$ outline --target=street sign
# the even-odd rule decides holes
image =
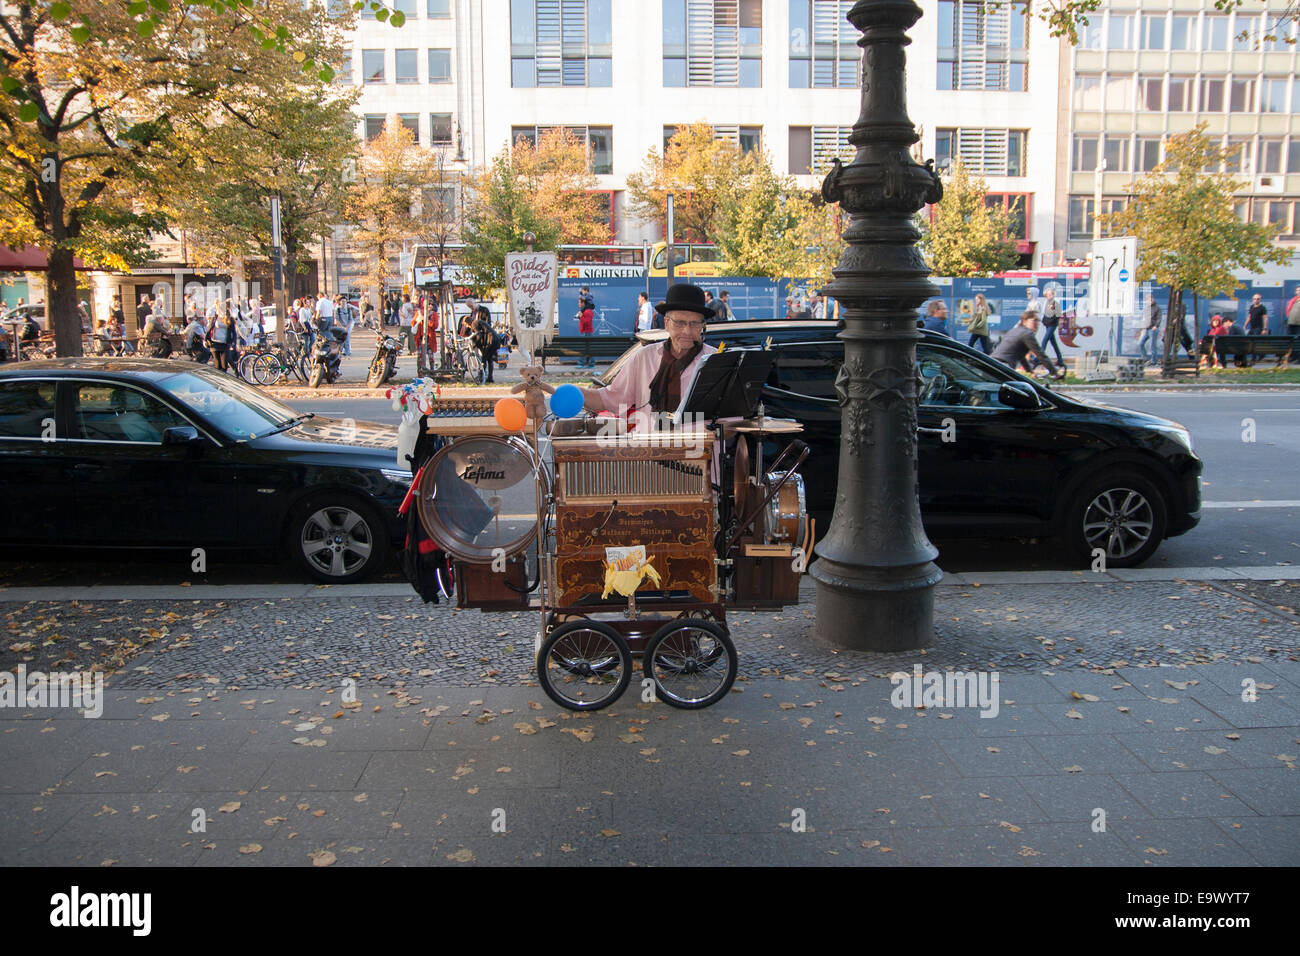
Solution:
[[[1137,240],[1135,236],[1093,240],[1089,287],[1089,310],[1094,315],[1132,315],[1137,310],[1136,282],[1132,281],[1137,265]]]

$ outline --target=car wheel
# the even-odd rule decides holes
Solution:
[[[327,583],[344,584],[362,580],[382,565],[388,551],[388,533],[381,520],[370,507],[342,495],[335,497],[321,497],[310,500],[296,509],[288,531],[288,547],[297,562],[316,580]]]
[[[1139,566],[1153,554],[1165,537],[1167,511],[1163,495],[1152,481],[1134,472],[1118,471],[1090,481],[1076,494],[1070,505],[1067,530],[1070,545],[1076,556],[1090,564],[1100,556],[1106,568]]]

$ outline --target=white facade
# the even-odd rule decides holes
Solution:
[[[791,84],[791,69],[832,82],[856,80],[857,33],[842,17],[853,4],[837,0],[744,0],[397,0],[407,19],[403,27],[361,20],[353,41],[352,76],[362,90],[359,116],[397,114],[417,117],[420,145],[430,145],[430,114],[452,112],[454,154],[470,167],[484,165],[509,142],[518,128],[566,126],[594,129],[600,143],[608,136],[609,169],[598,176],[599,188],[612,192],[615,238],[623,242],[659,237],[663,225],[630,221],[621,198],[627,176],[640,168],[649,149],[662,149],[665,128],[702,120],[716,126],[721,135],[759,139],[777,171],[797,173],[802,186],[814,187],[820,181],[811,172],[844,146],[861,104],[857,85],[799,88]],[[1042,250],[1052,246],[1057,170],[1057,95],[1061,46],[1039,21],[1030,21],[1021,52],[1011,56],[1028,69],[1024,80],[1007,81],[1006,22],[983,22],[983,4],[970,4],[959,74],[974,88],[940,91],[936,82],[941,54],[939,27],[954,20],[939,0],[921,0],[925,14],[912,31],[908,57],[909,113],[922,132],[920,155],[934,157],[940,131],[947,131],[952,152],[987,160],[982,172],[991,193],[1026,196],[1029,217],[1024,238]],[[428,82],[428,49],[451,49],[452,83]],[[416,83],[397,83],[397,50],[416,50]],[[384,82],[365,82],[364,61],[375,62],[383,50]],[[693,85],[665,86],[666,73],[674,72]],[[447,8],[448,18],[428,18],[428,3]],[[522,85],[532,69],[532,82],[584,82],[588,85]],[[1003,73],[982,64],[1001,56]],[[685,36],[684,49],[674,42],[674,26]]]
[[[1247,3],[1232,14],[1215,9],[1213,0],[1128,0],[1094,15],[1070,56],[1070,89],[1062,92],[1062,125],[1070,140],[1061,148],[1056,241],[1076,257],[1087,253],[1093,233],[1093,213],[1098,192],[1105,213],[1125,204],[1130,184],[1163,158],[1163,138],[1207,122],[1207,135],[1223,144],[1240,144],[1241,150],[1230,171],[1246,185],[1238,195],[1238,214],[1244,219],[1281,225],[1283,244],[1300,241],[1300,46],[1286,44],[1284,36],[1294,37],[1295,20],[1284,19],[1285,2]],[[1270,31],[1283,37],[1262,39]]]

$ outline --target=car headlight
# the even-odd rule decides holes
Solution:
[[[1193,452],[1193,441],[1190,432],[1185,428],[1178,425],[1171,424],[1169,425],[1155,425],[1151,426],[1154,430],[1166,435],[1184,446],[1189,453]]]
[[[413,477],[409,471],[400,469],[380,469],[383,476],[392,482],[403,485],[409,485]]]

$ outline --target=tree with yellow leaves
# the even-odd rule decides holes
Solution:
[[[666,220],[666,196],[674,194],[674,241],[712,242],[718,239],[723,223],[724,209],[742,181],[748,178],[753,169],[751,160],[731,141],[717,137],[712,126],[701,121],[677,128],[661,155],[657,148],[649,149],[640,171],[626,177],[630,213],[643,221],[663,225]]]
[[[581,244],[607,242],[609,233],[599,195],[591,191],[596,184],[586,147],[567,129],[545,130],[535,145],[523,136],[496,156],[488,168],[480,171],[473,179],[463,234],[467,245],[465,259],[473,287],[481,293],[503,286],[505,254],[524,250],[524,234],[531,231],[535,237],[533,246],[536,251],[550,250],[561,244]]]

